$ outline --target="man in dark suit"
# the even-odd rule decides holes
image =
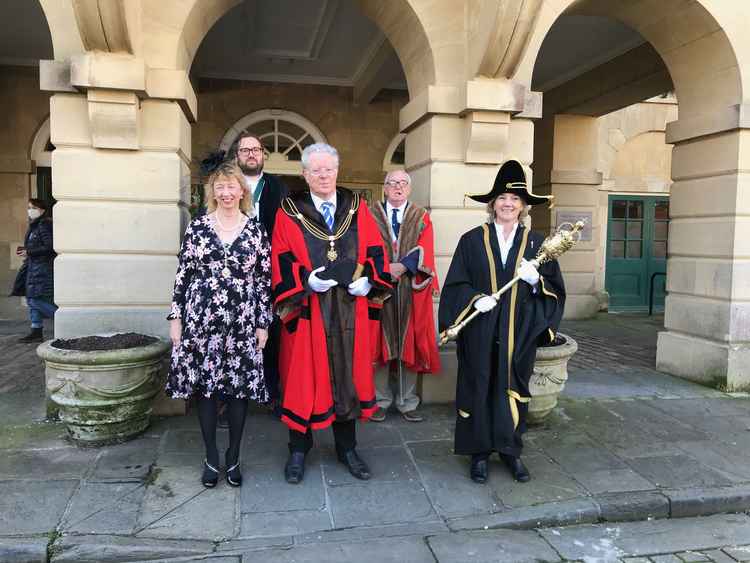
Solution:
[[[288,189],[278,177],[263,171],[264,163],[264,150],[259,138],[249,133],[242,133],[237,142],[237,163],[242,171],[253,198],[253,216],[257,217],[266,230],[269,240],[272,238],[276,215],[282,201],[288,194]],[[269,328],[269,336],[264,351],[264,369],[267,385],[275,407],[279,398],[279,376],[278,365],[280,320],[276,316]]]

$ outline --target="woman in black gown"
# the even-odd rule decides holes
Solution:
[[[520,458],[528,403],[530,396],[528,388],[538,345],[550,343],[554,338],[563,312],[565,291],[559,265],[553,260],[535,268],[529,261],[536,257],[544,237],[522,225],[529,206],[547,202],[550,196],[535,196],[527,188],[525,168],[518,161],[510,160],[503,164],[489,193],[469,197],[487,204],[489,222],[465,233],[460,239],[442,290],[439,309],[439,321],[441,331],[462,320],[476,308],[482,313],[464,328],[457,339],[458,373],[456,401],[457,417],[455,436],[455,454],[471,456],[470,478],[483,484],[488,478],[488,457],[497,451],[516,481],[527,482],[531,476]],[[490,296],[516,275],[522,278],[497,301]]]

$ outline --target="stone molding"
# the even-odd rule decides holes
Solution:
[[[602,173],[594,170],[556,170],[552,169],[550,176],[550,183],[557,184],[593,185],[599,185],[602,183],[603,177]]]
[[[490,25],[489,30],[481,35],[486,36],[483,49],[484,53],[479,65],[474,71],[474,75],[492,78],[508,78],[514,75],[519,63],[533,33],[542,3],[542,0],[505,0],[500,2],[492,2],[478,15],[481,19],[494,9],[494,17],[486,18]],[[478,24],[482,26],[483,22],[479,20]]]
[[[72,4],[76,21],[84,47],[88,51],[123,52],[132,54],[133,50],[131,45],[125,13],[124,0],[72,0]]]
[[[681,117],[676,121],[668,123],[666,127],[666,143],[675,144],[708,136],[744,129],[750,129],[750,104],[737,104],[728,107],[722,111],[698,115],[690,118]]]
[[[90,89],[133,92],[140,99],[162,99],[177,102],[190,123],[197,122],[197,98],[186,72],[181,70],[155,69],[148,67],[143,59],[128,55],[97,52],[90,52],[76,55],[65,61],[51,60],[40,60],[40,89],[44,91],[58,92],[85,92]]]

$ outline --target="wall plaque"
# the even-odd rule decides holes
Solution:
[[[593,215],[592,212],[586,212],[564,211],[558,210],[556,213],[556,226],[558,227],[564,223],[568,223],[575,224],[578,220],[583,220],[585,224],[581,234],[581,241],[592,241],[592,219]]]

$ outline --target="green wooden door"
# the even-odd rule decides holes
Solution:
[[[649,303],[649,292],[653,282],[654,305],[656,309],[664,307],[669,214],[669,199],[662,197],[628,196],[610,196],[609,201],[606,268],[605,283],[609,296],[609,310],[647,310]]]

